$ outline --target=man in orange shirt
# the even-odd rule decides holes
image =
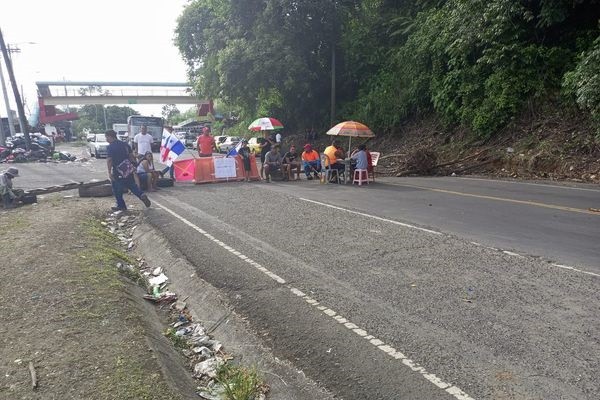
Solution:
[[[319,178],[318,172],[322,171],[321,170],[321,166],[319,154],[317,151],[313,150],[311,144],[307,144],[304,146],[304,150],[301,156],[303,162],[303,166],[305,174],[308,180],[312,180],[311,171],[313,172],[315,178]]]
[[[210,130],[207,126],[202,129],[202,134],[198,137],[197,142],[197,146],[198,152],[200,157],[211,157],[213,152],[213,148],[217,153],[218,151],[214,139],[210,134]]]
[[[345,166],[343,162],[344,156],[344,152],[341,146],[339,141],[334,140],[331,146],[329,146],[324,150],[324,154],[328,156],[328,158],[331,169],[337,169],[340,173],[344,172]],[[326,162],[326,166],[330,166]]]

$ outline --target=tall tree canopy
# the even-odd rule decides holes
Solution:
[[[325,127],[328,120],[332,49],[336,52],[338,118],[357,118],[380,130],[393,127],[409,116],[425,112],[435,112],[449,125],[462,125],[472,129],[482,136],[490,136],[517,115],[526,103],[563,95],[562,99],[575,102],[600,120],[600,90],[598,82],[598,57],[600,0],[296,0],[195,0],[190,2],[178,20],[176,42],[189,67],[190,75],[199,94],[241,107],[247,119],[267,115],[283,119],[287,126],[300,127],[312,125]]]

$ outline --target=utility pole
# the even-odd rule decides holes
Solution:
[[[15,98],[16,103],[19,116],[19,122],[23,131],[25,141],[26,149],[29,150],[30,148],[31,142],[29,134],[27,127],[23,105],[16,82],[12,66],[12,62],[9,56],[7,48],[1,30],[0,31],[0,47],[4,59],[6,64],[7,70],[13,91]]]
[[[14,136],[16,132],[14,126],[14,121],[10,106],[7,90],[2,68],[2,64],[0,61],[0,81],[2,88],[4,100],[6,107],[8,117],[10,134],[12,136]]]
[[[336,64],[335,45],[336,44],[332,43],[331,67],[331,99],[330,122],[330,127],[334,126],[335,119],[336,101]]]

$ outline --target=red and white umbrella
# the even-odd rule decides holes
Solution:
[[[329,130],[326,134],[336,136],[345,136],[349,137],[349,145],[348,154],[351,150],[351,141],[352,137],[356,137],[369,138],[376,136],[367,126],[359,122],[353,121],[345,121],[336,125]]]
[[[275,130],[283,129],[283,124],[278,120],[274,118],[270,118],[264,117],[266,118],[260,118],[256,120],[249,125],[248,129],[252,131],[256,131]]]

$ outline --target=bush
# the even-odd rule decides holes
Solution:
[[[575,68],[564,75],[563,86],[565,93],[573,98],[581,109],[588,111],[591,115],[595,125],[598,134],[600,134],[600,36],[595,41],[591,49],[582,53]]]

